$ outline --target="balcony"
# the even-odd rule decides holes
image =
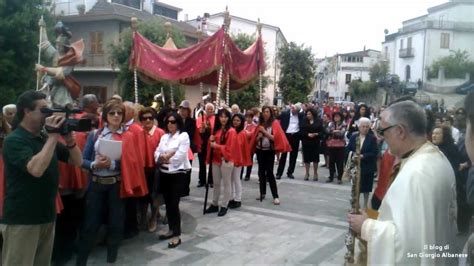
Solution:
[[[414,57],[414,49],[412,48],[408,48],[404,49],[400,49],[399,52],[399,58],[407,58]]]
[[[474,32],[474,23],[470,22],[447,21],[433,20],[428,20],[426,21],[422,21],[412,24],[404,26],[403,28],[398,31],[401,33],[408,33],[420,30],[429,29],[450,30],[461,31]]]

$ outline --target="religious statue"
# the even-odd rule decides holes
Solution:
[[[84,48],[84,43],[82,39],[74,43],[70,44],[70,40],[72,35],[68,28],[60,21],[56,24],[54,29],[56,36],[55,45],[52,45],[48,39],[45,22],[42,18],[39,22],[40,30],[40,41],[39,48],[46,62],[51,62],[51,67],[46,67],[40,64],[40,59],[35,68],[39,73],[44,73],[41,79],[41,87],[38,89],[48,95],[48,100],[52,103],[53,107],[62,107],[73,104],[73,99],[79,97],[81,89],[79,82],[71,76],[74,66],[84,61],[82,56]]]

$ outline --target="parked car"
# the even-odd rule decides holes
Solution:
[[[385,80],[380,79],[380,78],[376,80],[377,85],[381,87],[385,87],[392,88],[398,86],[400,82],[399,76],[395,74],[390,74],[385,77]]]
[[[456,93],[461,94],[467,94],[474,91],[474,83],[466,83],[462,85],[457,87],[455,90]]]
[[[406,95],[407,94],[413,95],[414,96],[417,92],[419,88],[419,87],[418,83],[414,82],[407,82],[403,84],[402,89],[402,93]]]

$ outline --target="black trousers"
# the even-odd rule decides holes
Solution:
[[[289,166],[287,170],[287,175],[290,175],[294,173],[297,158],[300,139],[298,133],[294,134],[286,134],[286,136],[291,146],[292,150],[290,153],[290,159]],[[278,167],[277,172],[277,176],[282,176],[286,164],[287,154],[288,153],[282,153],[280,158]]]
[[[104,211],[108,209],[107,245],[107,263],[115,263],[118,254],[118,250],[123,234],[125,213],[124,210],[124,200],[120,198],[120,184],[119,182],[112,185],[103,185],[93,182],[92,182],[86,196],[85,218],[79,243],[76,265],[86,265],[88,257],[94,245],[99,228],[102,223]]]
[[[202,148],[200,153],[198,153],[199,165],[199,183],[202,184],[206,184],[206,180],[207,176],[206,175],[207,171],[206,167],[207,149],[207,142],[205,142],[204,144],[203,142]],[[213,184],[212,173],[211,171],[209,174],[209,181],[208,179],[209,184]]]
[[[136,235],[139,231],[138,226],[138,204],[140,200],[140,198],[135,197],[132,197],[124,199],[125,203],[125,214],[124,233],[125,237],[132,235]]]
[[[186,182],[186,173],[179,173],[175,174],[165,173],[161,172],[161,184],[163,191],[163,195],[166,207],[166,212],[168,219],[169,230],[173,232],[173,236],[181,236],[181,219],[179,205],[181,195]]]
[[[463,171],[457,175],[456,185],[457,201],[457,226],[459,232],[469,232],[470,222],[471,218],[473,214],[472,210],[467,202],[467,195],[466,186],[468,171]]]
[[[277,186],[275,178],[273,171],[274,166],[275,150],[261,150],[257,149],[256,151],[258,163],[258,171],[260,191],[261,196],[266,194],[266,184],[268,180],[273,198],[279,198],[278,193]]]
[[[253,159],[254,153],[251,153],[250,155],[250,159],[252,163],[252,165],[246,167],[246,173],[245,178],[250,178],[253,166]],[[244,171],[244,167],[242,167],[240,178],[241,179],[242,179]]]
[[[329,177],[331,181],[334,177],[337,168],[337,176],[338,180],[342,179],[343,172],[343,168],[345,153],[345,149],[346,148],[343,147],[339,148],[328,148],[329,156],[329,163],[330,175]]]
[[[52,259],[55,265],[64,265],[71,259],[76,248],[79,234],[79,230],[84,218],[85,197],[78,197],[74,194],[69,195],[62,195],[61,197],[64,207],[63,211],[59,214],[57,216],[55,227],[55,235]]]

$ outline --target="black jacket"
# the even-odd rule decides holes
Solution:
[[[282,128],[285,133],[289,126],[290,116],[290,110],[287,111],[283,112],[282,112],[278,118],[280,122]],[[299,122],[299,126],[300,130],[301,130],[303,126],[304,114],[305,113],[299,112],[298,114]]]
[[[184,121],[184,125],[183,132],[185,132],[189,135],[190,143],[190,147],[193,153],[196,153],[197,151],[196,146],[194,142],[194,137],[196,129],[196,123],[195,119],[191,118],[187,118],[186,120],[182,120]]]

